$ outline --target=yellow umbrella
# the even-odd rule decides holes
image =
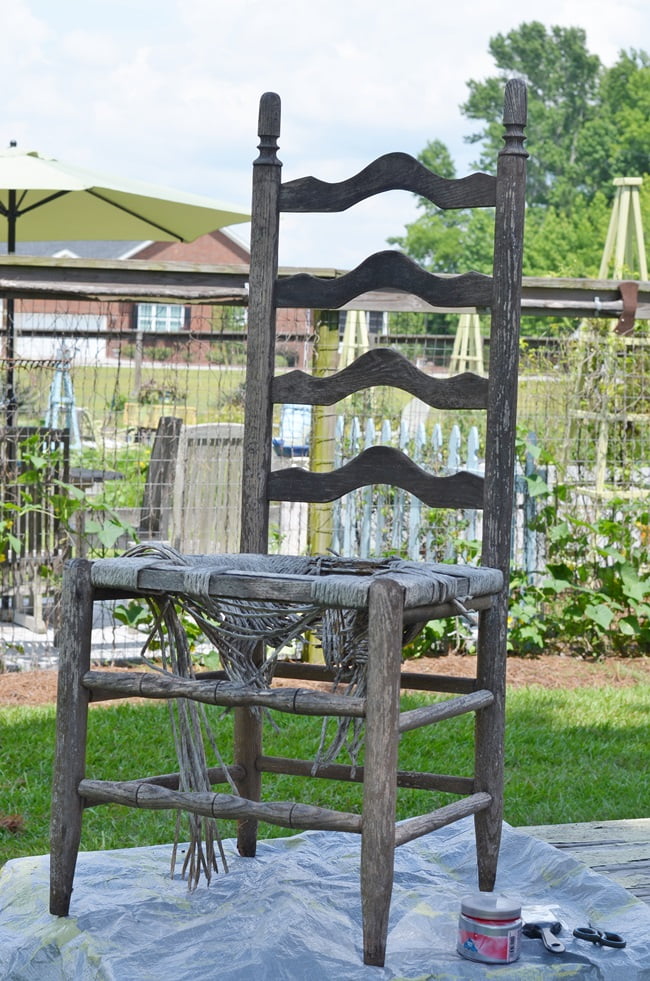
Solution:
[[[15,252],[17,233],[23,241],[73,240],[125,240],[190,241],[216,229],[250,220],[250,215],[238,208],[208,198],[134,180],[111,177],[31,151],[22,151],[13,144],[0,153],[0,238],[6,238],[8,254]],[[12,297],[5,302],[6,355],[8,362],[6,404],[8,425],[12,425],[15,412],[15,395],[13,389],[14,323]]]
[[[222,227],[251,220],[250,215],[239,208],[208,198],[134,180],[112,177],[30,151],[26,152],[12,146],[0,153],[0,236],[6,238],[9,252],[14,252],[17,232],[23,241],[73,240],[124,240],[189,241]]]

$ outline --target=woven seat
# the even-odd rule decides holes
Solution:
[[[272,577],[278,598],[285,597],[290,589],[294,597],[328,606],[359,609],[367,606],[370,584],[379,577],[388,575],[404,589],[404,609],[455,602],[464,603],[476,598],[497,595],[503,587],[503,575],[500,570],[483,567],[397,560],[321,559],[315,562],[302,556],[267,555],[249,555],[238,553],[209,556],[186,556],[181,564],[173,559],[153,559],[149,556],[103,560],[91,566],[91,580],[94,587],[141,589],[140,584],[146,580],[148,587],[158,578],[166,591],[182,594],[220,596],[226,588],[226,577],[256,577],[267,585]]]
[[[188,877],[193,883],[201,871],[195,835],[204,834],[215,857],[213,818],[237,819],[239,854],[254,857],[260,821],[284,827],[348,831],[360,835],[360,895],[365,963],[384,964],[395,847],[468,815],[475,816],[478,884],[485,891],[494,887],[502,821],[504,710],[509,566],[515,463],[514,455],[525,170],[525,86],[514,80],[505,88],[505,144],[494,176],[474,175],[459,181],[440,179],[406,154],[388,154],[348,181],[330,185],[311,178],[282,183],[277,148],[281,103],[272,92],[263,96],[260,108],[260,154],[254,165],[240,553],[185,556],[162,544],[137,546],[124,558],[69,562],[64,575],[56,754],[52,811],[51,912],[68,915],[85,806],[103,803],[187,811],[192,831]],[[378,253],[349,274],[327,279],[302,275],[278,276],[278,233],[280,212],[341,211],[377,193],[398,188],[429,198],[442,208],[494,208],[495,229],[493,275],[433,276],[395,252]],[[376,347],[327,378],[296,370],[273,377],[277,308],[332,310],[367,292],[387,288],[412,293],[433,307],[490,309],[490,379],[467,373],[454,378],[430,377],[392,349]],[[372,447],[338,469],[316,473],[302,467],[272,468],[274,405],[328,406],[375,385],[392,385],[436,408],[485,413],[485,474],[432,475],[392,447]],[[478,566],[333,555],[269,555],[269,502],[303,502],[320,507],[358,488],[389,483],[423,502],[423,508],[483,509],[482,554]],[[89,700],[131,696],[172,700],[182,721],[179,772],[120,781],[85,779],[85,750]],[[171,669],[123,672],[91,670],[92,609],[96,600],[139,598],[152,610],[153,634]],[[402,670],[402,647],[429,621],[462,614],[477,627],[476,676],[452,678]],[[474,773],[446,774],[432,761],[424,773],[400,759],[402,733],[468,713],[475,717]],[[262,749],[266,710],[338,719],[336,733],[329,745],[323,737],[315,760],[270,757]],[[268,773],[364,783],[360,813],[265,797],[262,777]],[[209,766],[196,711],[206,704],[234,709],[233,762]],[[195,673],[184,623],[191,617],[221,656],[220,671]],[[279,659],[281,651],[305,636],[322,647],[323,664]],[[396,799],[401,786],[422,791],[422,812],[396,823]],[[443,693],[446,697],[402,711],[401,688]],[[427,797],[432,790],[450,795],[449,802],[432,809]],[[296,680],[296,688],[273,685],[277,677]],[[299,683],[330,681],[327,691]]]

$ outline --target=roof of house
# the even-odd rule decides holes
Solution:
[[[63,241],[20,242],[16,244],[16,254],[40,257],[45,257],[111,259],[125,259],[131,257],[150,242],[140,241]],[[7,248],[6,243],[0,243],[0,254],[7,254]]]
[[[154,244],[154,240],[131,241],[82,240],[77,241],[62,240],[56,241],[17,242],[15,252],[19,255],[38,257],[105,259],[103,260],[137,258],[140,252]],[[219,235],[231,240],[236,247],[248,251],[247,245],[231,232],[223,228],[218,230]],[[7,255],[7,242],[0,242],[0,255]],[[160,244],[169,246],[169,242]],[[181,245],[192,243],[177,243]]]

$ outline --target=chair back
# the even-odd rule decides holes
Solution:
[[[390,484],[414,495],[431,508],[483,509],[483,563],[507,571],[510,551],[510,530],[514,488],[516,411],[525,179],[524,125],[526,116],[525,83],[514,79],[506,85],[504,112],[505,144],[498,158],[496,176],[478,173],[453,181],[436,175],[406,153],[388,153],[348,180],[332,184],[310,177],[283,183],[277,154],[280,129],[280,99],[272,92],[261,97],[259,121],[259,157],[254,161],[246,411],[241,547],[244,552],[267,552],[270,501],[304,501],[321,506],[363,485]],[[279,216],[283,212],[341,212],[374,195],[396,189],[411,191],[443,209],[494,209],[494,248],[492,276],[469,270],[458,275],[432,275],[398,251],[388,250],[372,255],[351,272],[329,278],[305,274],[281,275],[278,269]],[[398,290],[418,297],[431,307],[490,312],[489,377],[470,372],[446,378],[430,376],[393,349],[375,346],[327,378],[297,370],[275,375],[276,311],[287,308],[320,310],[320,322],[356,298],[378,290]],[[367,447],[345,465],[323,471],[302,467],[272,468],[274,406],[281,404],[313,406],[314,420],[310,448],[313,461],[320,406],[331,406],[356,392],[384,385],[396,387],[438,410],[483,410],[486,414],[485,475],[465,472],[444,475],[428,473],[399,449],[380,445]]]

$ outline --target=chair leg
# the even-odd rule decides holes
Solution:
[[[396,792],[403,599],[403,588],[387,577],[370,586],[368,685],[366,703],[366,738],[364,772],[363,818],[361,852],[361,894],[364,940],[364,963],[380,967],[384,965],[394,867]]]
[[[240,794],[250,800],[257,801],[261,800],[261,773],[255,765],[262,751],[262,722],[260,716],[247,708],[239,708],[235,710],[234,735],[234,763],[243,767],[245,776],[236,783]],[[258,821],[252,819],[242,819],[238,823],[237,845],[239,854],[245,857],[254,857],[256,853]]]
[[[497,753],[489,754],[489,765],[492,769],[491,779],[477,789],[484,790],[492,795],[492,802],[490,806],[474,815],[479,890],[488,892],[494,889],[501,838],[503,815],[503,765],[497,763]],[[494,728],[486,718],[486,725],[494,736]],[[489,742],[483,739],[484,749],[489,750]],[[477,738],[479,735],[480,724],[477,718]],[[494,750],[498,750],[495,739]]]
[[[474,815],[479,890],[492,891],[495,882],[502,829],[504,786],[505,686],[506,658],[505,617],[496,606],[482,613],[477,654],[477,677],[479,687],[491,690],[495,696],[495,703],[477,712],[475,728],[475,790],[488,792],[492,797],[492,805]]]
[[[89,561],[77,558],[65,568],[61,609],[62,621],[58,683],[55,762],[54,763],[51,822],[50,913],[59,916],[68,915],[81,833],[82,818],[84,802],[78,793],[78,787],[85,774],[86,739],[89,693],[80,682],[90,665],[93,595]]]

